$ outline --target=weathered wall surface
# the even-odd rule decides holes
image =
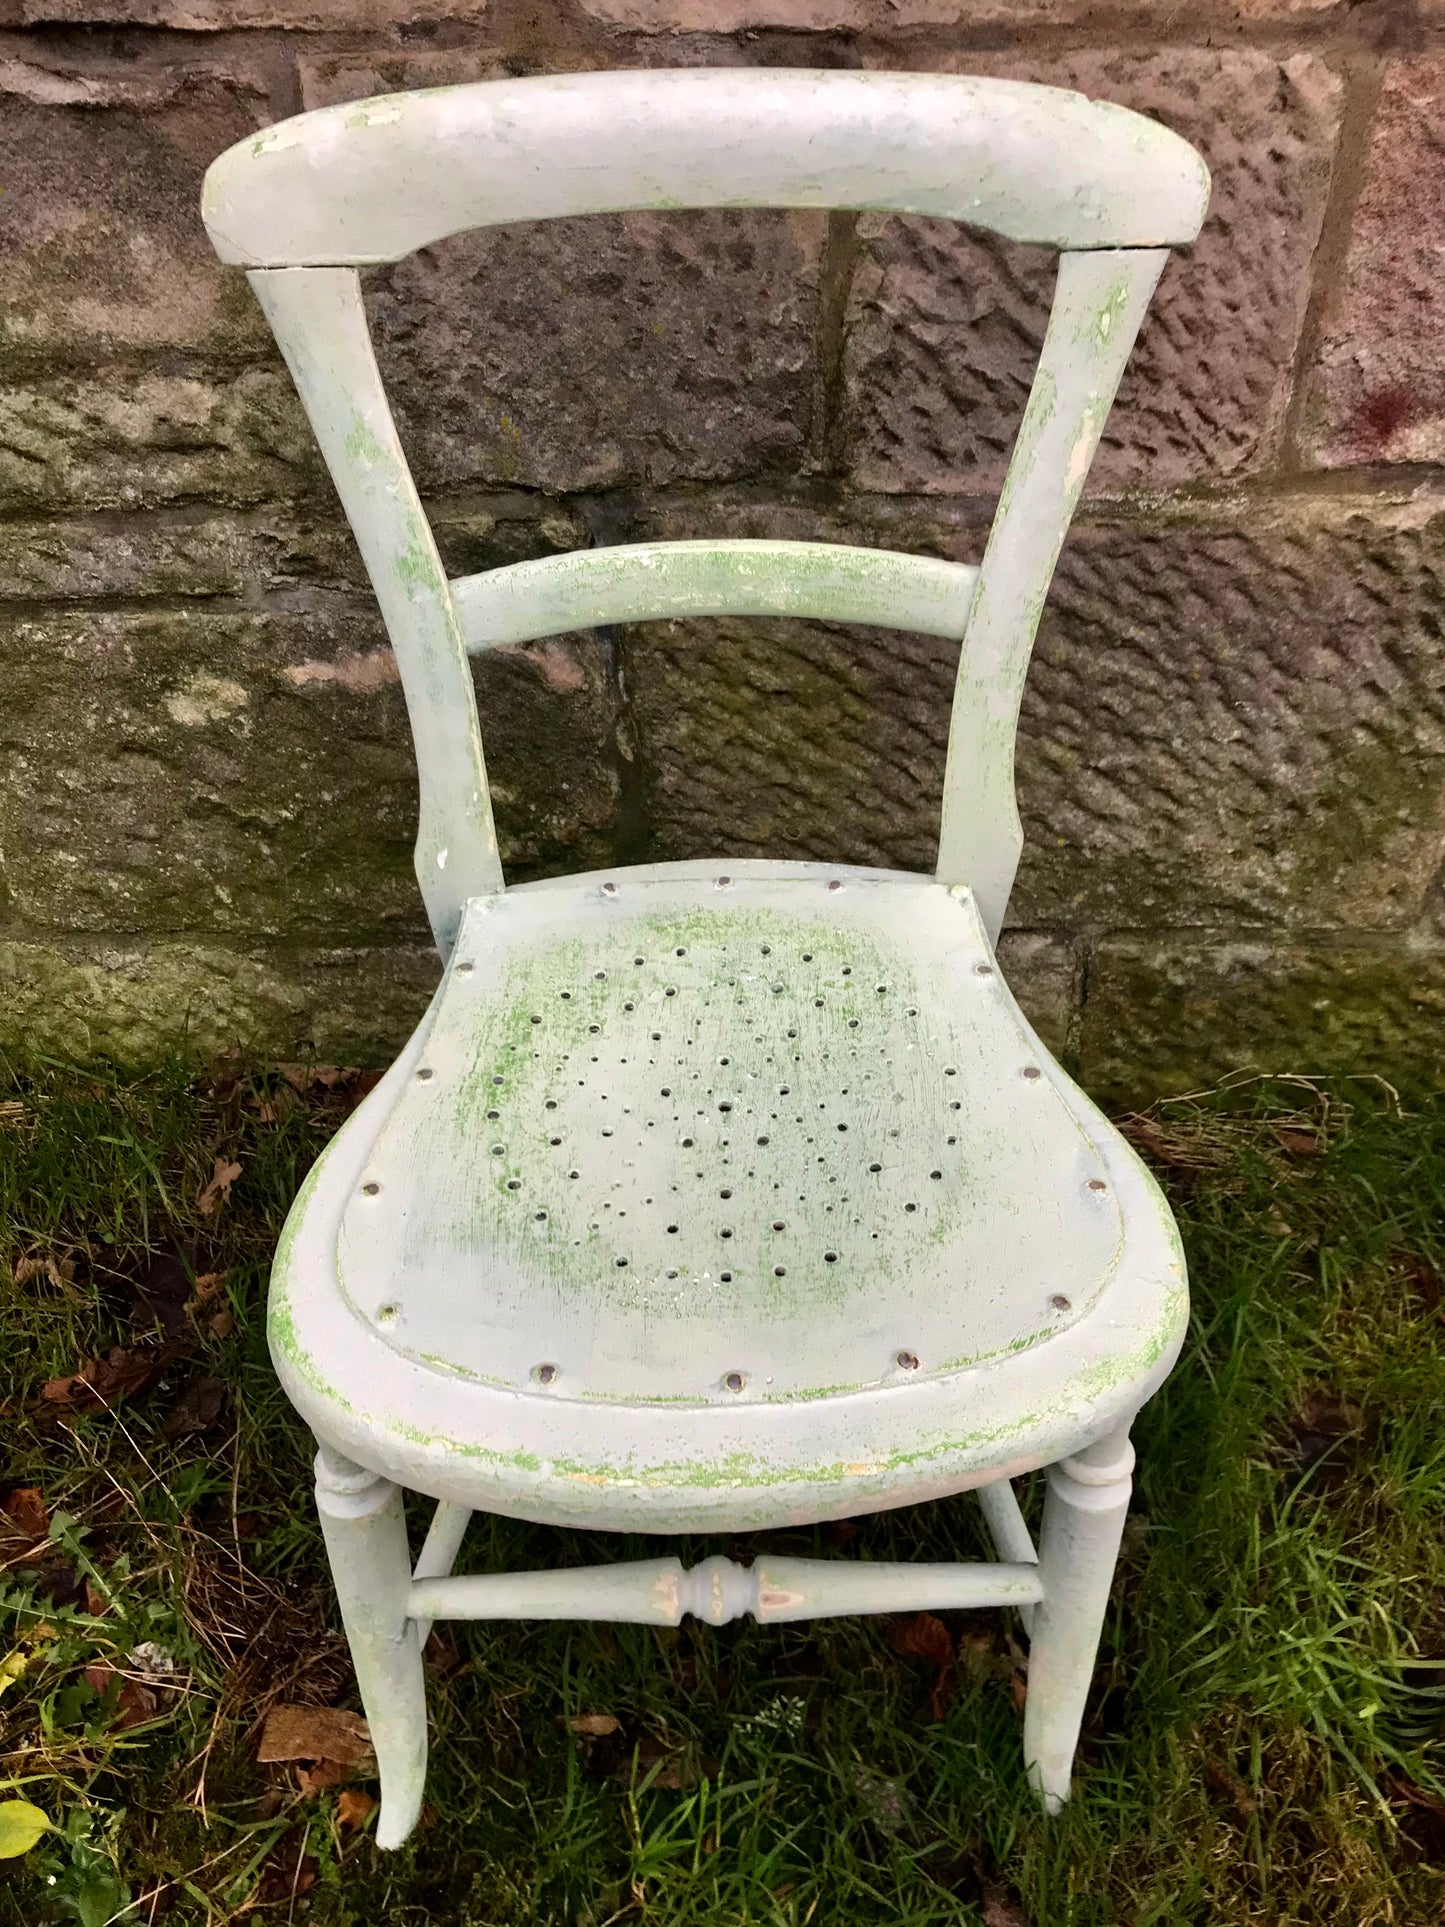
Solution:
[[[1366,1068],[1412,1084],[1437,1079],[1445,1024],[1445,295],[1445,2],[1407,0],[407,0],[0,0],[0,1035],[10,1044],[143,1055],[176,1034],[375,1059],[404,1036],[436,974],[410,869],[414,774],[394,667],[301,412],[244,283],[212,260],[195,210],[204,164],[251,127],[330,100],[489,75],[627,65],[775,63],[979,71],[1065,83],[1144,109],[1198,143],[1215,171],[1215,204],[1199,246],[1171,267],[1133,363],[1046,615],[1025,704],[1020,776],[1029,843],[1005,950],[1018,985],[1065,1058],[1103,1095],[1139,1098],[1235,1068]],[[868,540],[976,559],[1040,339],[1050,284],[1047,259],[924,219],[719,213],[521,227],[455,241],[370,278],[371,315],[405,437],[454,570],[643,535],[786,534]],[[759,622],[610,631],[493,658],[477,682],[511,874],[696,854],[760,852],[929,865],[954,651],[925,639]]]

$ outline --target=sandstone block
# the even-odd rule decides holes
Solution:
[[[143,612],[38,613],[11,620],[0,641],[7,700],[0,718],[0,842],[11,925],[51,931],[206,933],[332,941],[420,941],[424,928],[410,859],[415,813],[415,765],[394,661],[375,618],[342,598],[301,613],[245,614],[197,607]],[[478,669],[479,693],[504,856],[515,874],[608,861],[617,784],[610,681],[601,647],[583,642],[496,653]]]
[[[1117,938],[1093,947],[1081,1031],[1080,1082],[1103,1102],[1134,1106],[1206,1086],[1238,1071],[1308,1075],[1345,1072],[1383,1080],[1408,1095],[1439,1092],[1445,1065],[1445,949],[1383,945],[1376,947],[1191,942],[1176,938]]]
[[[1057,27],[1092,24],[1102,10],[1095,0],[580,0],[585,13],[611,26],[644,33],[726,33],[771,29],[880,33],[925,27]],[[1321,16],[1342,10],[1348,0],[1202,0],[1191,18],[1206,25],[1248,22],[1262,17]],[[1159,24],[1159,0],[1112,0],[1106,11],[1113,21],[1146,27]]]
[[[1405,930],[1420,918],[1445,848],[1445,677],[1434,630],[1445,570],[1445,502],[1425,498],[1392,508],[1339,503],[1274,515],[1252,508],[1147,521],[1094,519],[1075,528],[1051,593],[1026,691],[1017,759],[1026,848],[1011,917],[1029,928],[1170,927]],[[638,627],[627,634],[625,662],[657,856],[792,855],[931,868],[957,649],[951,643],[881,631],[723,619]],[[948,523],[905,541],[895,522],[883,541],[966,558],[970,533]],[[861,518],[832,528],[835,539],[880,540]]]
[[[824,216],[708,211],[591,218],[493,228],[453,239],[372,276],[370,304],[381,363],[406,443],[424,487],[476,482],[561,489],[789,472],[802,462],[810,427],[815,313]]]
[[[320,486],[324,469],[289,376],[280,368],[252,367],[225,379],[117,370],[0,384],[0,507],[33,511],[44,508],[139,509],[163,504],[202,501],[241,504],[304,493]]]
[[[0,358],[20,352],[95,359],[119,349],[254,349],[268,340],[265,323],[242,276],[218,263],[200,221],[201,178],[211,158],[270,118],[265,89],[257,78],[186,66],[99,77],[89,71],[61,72],[11,59],[0,65]]]
[[[257,598],[300,588],[370,592],[349,527],[296,504],[269,504],[247,512],[186,508],[139,511],[123,516],[77,514],[0,520],[0,576],[10,600],[66,601],[124,597]],[[464,575],[587,544],[588,534],[576,516],[559,505],[538,513],[535,498],[515,495],[440,504],[433,522],[445,562],[453,575]]]
[[[1439,461],[1445,453],[1445,316],[1440,303],[1439,238],[1445,223],[1445,56],[1436,54],[1392,64],[1384,80],[1354,216],[1343,278],[1315,369],[1308,405],[1307,447],[1316,461],[1327,466],[1388,461]]]
[[[1198,145],[1215,179],[1211,213],[1197,245],[1169,266],[1125,378],[1089,483],[1097,493],[1231,478],[1268,466],[1276,449],[1326,196],[1339,118],[1340,82],[1316,56],[1195,48],[1139,54],[1114,50],[957,60],[959,67],[1067,86],[1148,113]],[[862,255],[852,291],[845,356],[847,461],[854,482],[870,490],[994,493],[1000,484],[1041,344],[1053,282],[1052,256],[966,232],[949,221],[869,215],[860,224]]]
[[[21,1062],[42,1054],[85,1061],[98,1057],[144,1068],[179,1048],[205,1058],[233,1046],[285,1061],[314,1052],[322,1062],[385,1066],[421,1018],[439,974],[438,958],[430,947],[330,949],[239,946],[171,939],[0,941],[0,1049]]]
[[[485,18],[489,0],[18,0],[21,17],[26,24],[73,23],[79,25],[109,24],[166,27],[189,32],[260,28],[361,32],[447,21],[475,23]]]

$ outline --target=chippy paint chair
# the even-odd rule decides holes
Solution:
[[[385,97],[301,115],[228,150],[207,173],[204,220],[222,259],[244,266],[285,354],[362,550],[394,645],[415,734],[421,801],[416,867],[446,973],[411,1042],[306,1179],[275,1257],[268,1331],[279,1377],[319,1440],[316,1498],[383,1784],[378,1844],[402,1843],[419,1814],[427,1744],[421,1648],[433,1618],[604,1618],[654,1624],[1013,1604],[1032,1632],[1024,1755],[1048,1807],[1063,1802],[1130,1490],[1130,1420],[1167,1375],[1186,1328],[1185,1266],[1169,1211],[1138,1159],[1043,1048],[1011,997],[993,956],[1022,841],[1012,782],[1014,732],[1031,644],[1060,544],[1168,248],[1194,238],[1207,205],[1208,173],[1190,146],[1146,118],[1066,92],[998,80],[856,72],[694,70],[506,80]],[[1063,252],[1042,356],[981,568],[836,544],[690,540],[581,552],[447,580],[399,443],[364,321],[358,271],[474,226],[590,212],[717,205],[877,208],[944,216]],[[961,645],[936,876],[781,860],[659,863],[503,889],[467,655],[605,623],[716,613],[809,616],[956,637]],[[472,1508],[590,1529],[705,1532],[796,1525],[954,1494],[976,1487],[1000,1563],[914,1565],[777,1558],[648,1561],[551,1572],[449,1576]],[[403,1522],[402,1487],[441,1501],[414,1568]],[[1008,1481],[1049,1467],[1037,1552]]]

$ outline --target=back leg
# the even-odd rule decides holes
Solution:
[[[411,1570],[401,1488],[322,1445],[316,1457],[316,1500],[333,1580],[380,1773],[381,1806],[375,1840],[380,1848],[402,1845],[417,1821],[424,1789],[427,1749],[425,1690],[417,1623],[407,1615]]]
[[[1033,1609],[1024,1732],[1025,1763],[1048,1811],[1055,1812],[1069,1797],[1073,1760],[1131,1492],[1134,1453],[1125,1428],[1076,1455],[1050,1466],[1038,1555],[1044,1597]]]

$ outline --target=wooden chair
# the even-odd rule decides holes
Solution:
[[[364,556],[396,653],[415,736],[421,795],[416,868],[446,971],[415,1035],[306,1179],[275,1255],[268,1333],[280,1381],[319,1439],[316,1500],[381,1774],[380,1846],[405,1840],[422,1802],[427,1741],[421,1649],[433,1618],[604,1618],[657,1624],[1013,1604],[1032,1633],[1023,1753],[1046,1804],[1063,1802],[1130,1490],[1130,1420],[1168,1373],[1186,1329],[1185,1263],[1168,1209],[1140,1161],[1048,1054],[1012,999],[993,954],[1021,847],[1012,750],[1030,647],[1061,541],[1166,252],[1198,232],[1209,180],[1194,150],[1154,122],[1071,93],[998,80],[858,72],[687,70],[508,80],[384,97],[301,115],[228,149],[206,175],[204,220],[221,258],[244,267],[285,354]],[[1042,355],[981,567],[817,542],[691,541],[588,550],[448,581],[400,446],[368,337],[357,271],[477,225],[601,211],[714,205],[896,209],[946,217],[1063,251]],[[503,888],[467,656],[601,623],[720,613],[816,617],[954,637],[961,643],[936,876],[790,861],[668,862]],[[472,1508],[579,1527],[658,1532],[755,1530],[893,1507],[976,1488],[1000,1563],[912,1565],[784,1558],[659,1560],[566,1571],[450,1576]],[[1045,1465],[1048,1490],[1036,1552],[1009,1480]],[[404,1486],[441,1502],[415,1565],[402,1518]]]

